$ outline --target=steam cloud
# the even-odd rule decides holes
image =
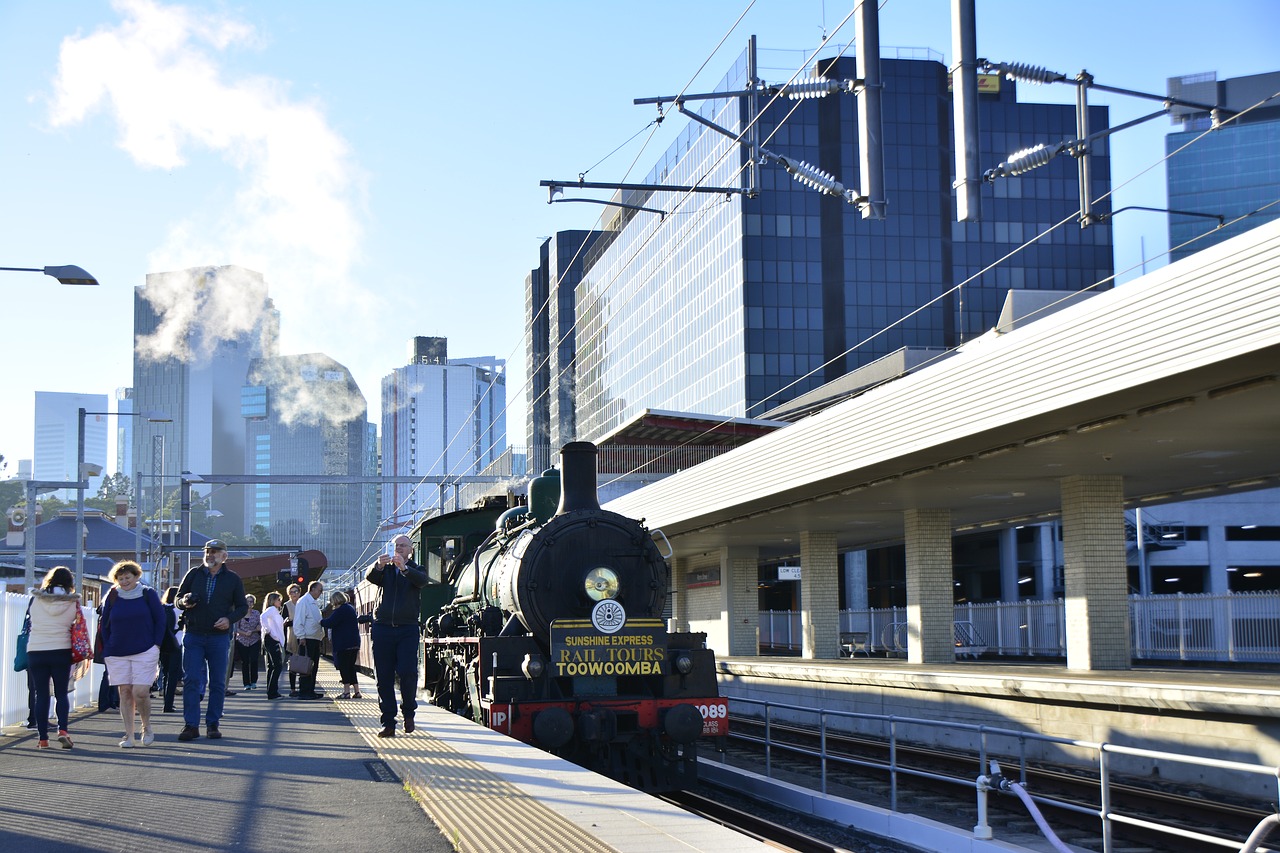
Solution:
[[[260,39],[252,27],[237,20],[181,6],[165,6],[151,0],[113,0],[120,24],[64,39],[49,112],[52,126],[72,126],[105,109],[116,119],[119,146],[142,168],[173,170],[182,168],[193,153],[214,152],[240,178],[232,201],[196,199],[191,212],[170,227],[162,243],[148,258],[148,269],[158,272],[230,264],[263,272],[283,313],[303,328],[326,328],[339,316],[350,326],[365,322],[377,308],[377,296],[354,285],[349,272],[359,253],[363,229],[354,212],[362,205],[362,179],[345,140],[329,127],[319,105],[293,99],[285,82],[260,76],[230,79],[219,63],[229,49],[258,48]],[[235,337],[257,327],[268,304],[265,291],[248,281],[208,290],[183,286],[176,275],[167,286],[146,289],[163,322],[154,335],[137,343],[140,356],[191,358],[196,341]]]

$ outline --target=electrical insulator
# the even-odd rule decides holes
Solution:
[[[853,81],[839,80],[818,79],[810,81],[789,84],[781,91],[785,96],[791,99],[821,98],[834,93],[853,90]]]
[[[1042,143],[1029,148],[1018,151],[1009,157],[1005,164],[1007,174],[1013,176],[1019,175],[1046,164],[1059,153],[1059,148],[1051,148]]]
[[[839,195],[843,196],[845,189],[833,176],[814,166],[803,161],[793,161],[785,159],[780,159],[781,165],[801,184],[831,195]]]
[[[1030,83],[1038,85],[1057,81],[1066,80],[1065,75],[1057,72],[1050,71],[1046,68],[1025,63],[1002,63],[996,66],[1004,76],[1011,80]]]

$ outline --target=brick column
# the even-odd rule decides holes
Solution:
[[[721,568],[722,584],[727,585],[727,594],[729,649],[729,656],[755,656],[759,654],[759,549],[746,547],[721,548]]]
[[[685,632],[689,630],[687,609],[688,603],[688,577],[690,570],[690,560],[686,557],[673,557],[671,561],[671,616],[669,620],[669,630],[673,632]]]
[[[800,535],[801,551],[801,567],[802,657],[808,659],[835,659],[839,657],[839,606],[838,583],[839,560],[836,548],[836,539],[833,533],[802,531]]]
[[[1065,589],[1067,668],[1078,670],[1129,670],[1131,663],[1128,592],[1122,478],[1118,476],[1096,476],[1074,475],[1061,480]]]
[[[954,633],[954,608],[951,516],[949,510],[929,510],[911,509],[904,512],[908,635],[908,662],[918,664],[954,663],[955,658]]]

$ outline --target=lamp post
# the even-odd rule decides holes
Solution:
[[[89,412],[79,407],[78,412],[77,453],[77,496],[75,530],[75,579],[77,591],[83,589],[84,573],[85,543],[84,521],[85,495],[89,477],[100,475],[102,468],[85,462],[85,418],[89,415],[142,417],[151,422],[171,422],[171,417],[161,412]]]
[[[40,272],[55,278],[64,285],[98,285],[99,283],[95,278],[81,267],[73,265],[65,265],[63,266],[46,266],[42,268],[22,268],[0,267],[0,271],[21,271]]]

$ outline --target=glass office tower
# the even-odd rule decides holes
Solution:
[[[1213,73],[1169,79],[1168,94],[1208,105],[1222,105],[1227,109],[1222,126],[1213,130],[1209,112],[1176,107],[1172,117],[1183,129],[1166,136],[1168,205],[1172,211],[1187,211],[1206,215],[1169,214],[1170,262],[1226,240],[1280,216],[1280,207],[1273,204],[1280,195],[1280,104],[1268,101],[1280,87],[1280,71],[1218,81]],[[1207,215],[1223,216],[1227,224],[1223,227]]]
[[[633,207],[607,209],[577,292],[576,438],[594,440],[648,407],[724,416],[755,416],[902,347],[952,347],[993,327],[1008,289],[1075,291],[1107,281],[1113,269],[1110,225],[1079,226],[1076,161],[1063,156],[1032,172],[983,186],[983,221],[954,223],[952,108],[947,69],[939,59],[882,59],[886,219],[865,220],[857,207],[803,186],[773,162],[758,167],[755,198],[731,190],[747,186],[751,169],[747,148],[700,124],[690,123],[641,183],[724,187],[723,193],[619,192],[614,200]],[[816,165],[849,188],[858,188],[857,103],[850,94],[800,101],[760,99],[760,143],[768,152]],[[989,79],[980,98],[980,164],[987,170],[1022,148],[1074,138],[1076,125],[1074,106],[1019,103],[1014,83]],[[751,107],[745,96],[699,102],[701,115],[738,133]],[[1110,189],[1108,150],[1103,143],[1094,150],[1092,195],[1096,200]],[[715,91],[742,91],[749,83],[745,52]],[[828,77],[855,78],[855,60],[846,56],[821,65]],[[1089,124],[1095,130],[1108,126],[1106,107],[1092,107]],[[993,269],[987,269],[1042,233],[1047,235]],[[636,207],[664,210],[663,217]]]
[[[376,473],[368,449],[367,403],[347,368],[322,353],[256,359],[251,363],[240,397],[247,456],[243,467],[252,475],[316,475],[320,477],[373,477]],[[364,559],[366,542],[375,538],[376,518],[371,516],[373,484],[314,482],[296,485],[257,483],[249,486],[244,525],[247,530],[262,526],[275,546],[322,550],[330,565],[341,571]]]

